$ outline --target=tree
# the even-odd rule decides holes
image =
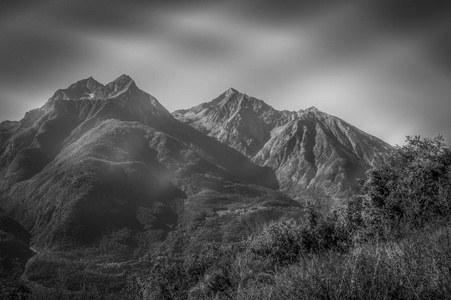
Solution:
[[[434,219],[446,217],[450,212],[451,178],[451,151],[446,146],[441,135],[431,139],[427,138],[422,139],[418,136],[407,137],[407,144],[401,147],[397,146],[394,152],[384,163],[368,172],[368,176],[363,186],[364,198],[367,202],[363,209],[365,214],[389,224],[392,228],[401,226],[420,227]]]

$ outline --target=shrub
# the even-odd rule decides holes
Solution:
[[[451,151],[446,147],[442,135],[432,139],[416,137],[407,137],[407,145],[397,148],[386,162],[369,171],[363,186],[363,196],[356,198],[361,202],[360,207],[349,208],[357,215],[360,210],[361,215],[356,217],[351,220],[366,228],[367,233],[371,236],[382,238],[403,236],[403,231],[422,227],[431,222],[448,218],[451,211]]]
[[[258,233],[248,239],[248,250],[255,255],[262,257],[267,258],[276,264],[288,264],[298,261],[304,254],[319,253],[331,250],[340,251],[344,251],[348,249],[350,245],[350,236],[344,227],[338,221],[338,214],[333,214],[321,219],[314,210],[307,208],[304,223],[299,223],[292,219],[284,219],[270,223]]]
[[[134,295],[136,299],[208,299],[215,296],[222,295],[221,297],[234,299],[233,294],[239,283],[239,276],[233,266],[236,257],[240,250],[233,246],[229,247],[212,244],[206,246],[196,255],[190,255],[170,258],[168,257],[159,257],[155,260],[150,272],[144,275],[130,277],[127,289],[129,295]]]
[[[273,261],[279,263],[288,263],[296,261],[303,250],[303,231],[302,226],[297,223],[292,219],[288,219],[270,223],[270,224],[263,228],[263,230],[256,235],[251,237],[248,242],[248,249],[255,255],[268,258]]]

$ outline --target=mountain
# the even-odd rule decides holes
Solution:
[[[290,196],[299,199],[308,194],[316,196],[339,198],[347,196],[356,189],[356,179],[364,175],[365,171],[382,159],[392,150],[391,146],[381,140],[362,131],[341,119],[322,112],[314,107],[296,112],[276,110],[261,100],[249,96],[231,88],[210,102],[201,104],[190,109],[174,111],[175,118],[215,138],[219,141],[236,149],[261,166],[268,166],[275,170],[281,189]]]
[[[57,91],[42,107],[26,113],[22,120],[15,122],[7,121],[0,123],[0,207],[6,216],[21,226],[14,234],[4,231],[8,239],[20,246],[31,246],[37,253],[27,262],[23,279],[47,287],[55,286],[59,282],[70,283],[73,290],[81,289],[86,282],[102,282],[104,288],[121,288],[127,279],[127,270],[158,256],[187,255],[197,253],[209,245],[236,242],[269,220],[302,213],[300,205],[292,199],[278,191],[279,186],[274,172],[271,168],[258,166],[238,151],[177,120],[151,95],[141,90],[129,76],[123,75],[105,86],[90,77]],[[119,261],[124,262],[120,272],[112,266]],[[112,282],[120,282],[119,286],[108,286]],[[19,237],[29,234],[25,242]]]

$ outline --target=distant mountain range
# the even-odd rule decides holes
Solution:
[[[362,131],[339,118],[326,114],[313,107],[295,112],[276,110],[261,100],[249,96],[231,88],[210,102],[201,104],[190,109],[175,111],[173,114],[177,119],[239,151],[259,165],[271,167],[276,173],[282,191],[286,192],[289,196],[300,199],[307,194],[337,198],[348,196],[356,191],[356,179],[363,176],[367,170],[386,157],[392,149],[390,145],[381,140]]]
[[[105,86],[91,77],[59,90],[40,108],[29,111],[21,121],[7,121],[0,123],[0,235],[10,242],[0,243],[0,251],[9,258],[19,258],[25,261],[34,253],[34,257],[27,262],[24,278],[44,286],[54,284],[55,276],[64,277],[61,270],[71,270],[73,262],[61,253],[92,246],[94,253],[119,252],[129,259],[141,255],[186,255],[196,253],[208,245],[237,242],[267,222],[285,216],[298,217],[302,215],[302,198],[316,195],[334,198],[349,195],[355,188],[355,179],[388,154],[392,147],[382,141],[363,132],[343,121],[312,108],[299,112],[278,111],[261,101],[231,89],[210,102],[171,114],[151,95],[139,89],[130,77],[123,75]],[[96,259],[95,276],[108,283],[109,274],[103,272]],[[92,266],[87,258],[85,273]],[[43,264],[46,275],[39,273]]]

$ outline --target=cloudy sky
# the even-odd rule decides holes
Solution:
[[[277,109],[298,110],[314,106],[323,111],[342,118],[367,132],[394,144],[403,144],[406,135],[435,136],[441,132],[451,146],[451,8],[442,1],[421,0],[365,0],[345,1],[307,0],[287,1],[249,0],[208,1],[74,0],[35,1],[16,0],[0,2],[0,120],[18,120],[29,110],[43,105],[55,91],[81,79],[91,76],[105,84],[124,73],[130,75],[140,88],[152,94],[170,111],[209,101],[230,87],[265,101]]]

